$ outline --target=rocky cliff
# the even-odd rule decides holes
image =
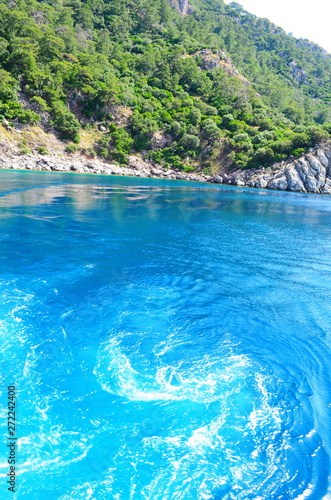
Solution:
[[[283,190],[310,193],[331,194],[331,145],[324,145],[309,150],[309,152],[300,158],[289,161],[279,163],[267,168],[262,167],[256,170],[236,171],[230,173],[222,171],[214,178],[214,182],[236,185],[277,190]]]

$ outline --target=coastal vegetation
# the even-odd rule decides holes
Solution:
[[[185,16],[177,5],[170,5],[168,0],[15,0],[0,0],[0,122],[12,125],[51,127],[66,144],[67,153],[79,152],[81,131],[94,129],[98,132],[94,144],[83,152],[92,157],[96,155],[125,165],[129,154],[134,152],[163,165],[176,167],[186,171],[199,169],[209,173],[222,166],[253,168],[278,162],[290,156],[298,157],[310,147],[329,140],[331,132],[331,56],[309,40],[297,40],[267,20],[258,18],[248,13],[237,3],[226,5],[220,0],[195,0]],[[28,151],[28,144],[21,144],[21,150]],[[39,153],[47,154],[45,147]]]

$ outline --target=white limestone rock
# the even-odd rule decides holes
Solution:
[[[327,178],[325,183],[321,191],[322,194],[327,194],[331,195],[331,179],[329,178]]]
[[[286,178],[288,186],[289,191],[303,192],[307,192],[304,184],[298,172],[292,164],[290,167],[286,168],[285,173]]]
[[[285,175],[282,171],[281,173],[279,173],[273,178],[269,181],[267,187],[269,188],[267,189],[278,190],[286,190],[288,187],[288,183]]]
[[[320,188],[325,184],[326,174],[326,169],[323,164],[319,161],[319,159],[315,157],[311,154],[307,154],[306,157],[309,163],[312,172],[316,180],[316,192],[319,192]]]
[[[319,159],[323,166],[327,169],[329,164],[329,160],[326,155],[324,151],[322,149],[318,149],[316,152],[317,155]]]

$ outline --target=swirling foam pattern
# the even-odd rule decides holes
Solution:
[[[329,197],[220,187],[172,181],[25,172],[0,172],[0,196],[1,386],[18,385],[18,439],[19,455],[17,493],[7,497],[22,500],[309,500],[330,499],[331,325],[331,202]],[[0,471],[4,485],[8,468],[5,445],[0,448]],[[1,417],[6,418],[6,401],[3,389]]]

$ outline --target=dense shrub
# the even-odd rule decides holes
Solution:
[[[79,142],[79,137],[80,125],[73,113],[72,113],[63,105],[56,103],[53,107],[53,114],[54,118],[52,123],[55,129],[60,132],[62,138],[66,139],[70,139],[74,142]]]

